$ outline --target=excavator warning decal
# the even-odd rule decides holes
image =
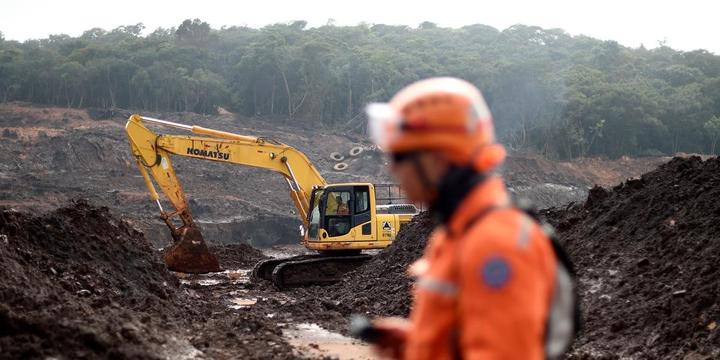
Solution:
[[[392,231],[392,227],[389,221],[384,221],[382,227],[383,231]]]

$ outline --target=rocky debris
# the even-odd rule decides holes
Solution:
[[[142,234],[123,221],[116,218],[105,208],[95,207],[84,201],[78,201],[50,213],[36,216],[4,208],[0,209],[0,266],[3,270],[0,288],[0,357],[17,358],[178,358],[195,357],[204,354],[214,358],[292,358],[292,353],[288,344],[282,340],[280,329],[261,314],[234,311],[207,294],[182,286],[166,268]]]
[[[567,208],[544,211],[544,216],[556,226],[559,236],[577,265],[585,320],[584,330],[575,345],[575,358],[594,358],[600,354],[639,359],[683,358],[695,353],[710,358],[720,358],[720,333],[715,329],[720,317],[720,279],[717,272],[720,247],[720,160],[714,157],[703,162],[699,157],[677,158],[638,178],[629,180],[609,190],[594,187],[585,203]]]

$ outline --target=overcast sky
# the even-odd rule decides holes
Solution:
[[[208,22],[215,28],[225,25],[243,25],[258,27],[268,24],[296,20],[307,20],[310,26],[322,25],[333,19],[337,25],[353,25],[359,22],[414,25],[426,20],[443,26],[456,27],[478,23],[504,29],[515,24],[537,25],[546,28],[561,28],[573,35],[582,34],[606,40],[615,40],[626,46],[637,47],[641,44],[655,48],[661,40],[675,49],[690,50],[703,48],[720,55],[720,28],[717,23],[720,12],[720,0],[518,0],[480,0],[468,1],[446,0],[435,1],[363,0],[346,1],[304,0],[237,0],[233,1],[203,0],[134,0],[112,1],[86,0],[3,0],[0,4],[0,28],[6,39],[21,40],[46,37],[50,34],[64,33],[75,36],[90,28],[97,27],[111,29],[118,26],[143,22],[146,26],[146,33],[158,27],[173,27],[186,18],[199,18]]]

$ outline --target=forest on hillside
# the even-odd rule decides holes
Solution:
[[[364,105],[373,101],[387,101],[399,88],[421,78],[443,75],[467,79],[481,88],[493,112],[500,140],[512,149],[540,151],[548,156],[566,159],[585,156],[659,155],[680,152],[715,153],[720,133],[720,57],[703,50],[683,52],[666,47],[631,49],[612,41],[603,41],[583,36],[571,36],[562,30],[516,25],[502,31],[481,24],[452,29],[425,22],[416,27],[361,24],[356,26],[326,25],[309,29],[304,21],[270,25],[262,28],[232,27],[213,29],[202,20],[187,20],[173,28],[159,28],[144,36],[142,23],[108,30],[96,28],[85,31],[81,36],[53,35],[45,39],[20,42],[0,39],[0,102],[21,101],[71,107],[116,107],[141,110],[211,113],[222,107],[241,114],[321,130],[364,132]]]

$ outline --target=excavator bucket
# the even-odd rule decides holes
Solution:
[[[179,229],[179,239],[164,253],[164,260],[169,270],[178,272],[189,273],[204,273],[221,271],[217,257],[210,252],[199,229],[194,226],[185,226]]]

